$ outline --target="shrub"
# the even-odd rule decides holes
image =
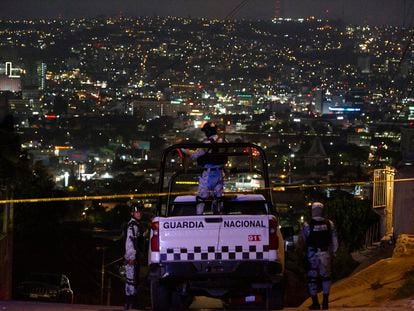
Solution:
[[[414,270],[412,270],[405,273],[404,278],[405,279],[401,287],[396,290],[392,298],[394,300],[407,298],[412,296],[413,294],[414,296]]]
[[[333,262],[332,276],[332,280],[334,281],[339,280],[348,276],[355,270],[359,263],[355,261],[346,247],[342,246],[338,249],[338,250]]]

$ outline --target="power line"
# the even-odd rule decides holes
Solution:
[[[230,19],[228,18],[233,18],[236,14],[242,7],[246,5],[246,3],[250,0],[244,0],[242,1],[234,8],[228,13],[224,19],[225,20]]]

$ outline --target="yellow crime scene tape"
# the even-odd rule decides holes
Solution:
[[[174,196],[181,195],[191,195],[195,192],[187,192],[171,192],[132,194],[119,194],[111,195],[89,196],[59,197],[40,198],[12,199],[0,200],[0,204],[16,204],[29,203],[52,202],[82,201],[95,200],[131,199],[150,198],[172,195]],[[299,188],[297,189],[314,188],[323,188],[343,186],[350,186],[374,184],[374,181],[357,181],[353,182],[330,183],[318,184],[308,184],[288,185],[278,186],[267,188],[258,188],[257,190],[284,191],[287,189],[292,189]],[[177,181],[176,184],[187,185],[196,185],[199,183],[195,181]],[[414,181],[414,178],[407,178],[403,179],[396,179],[391,182],[401,182]],[[226,192],[226,194],[233,194],[236,192]],[[379,181],[383,183],[388,181]]]

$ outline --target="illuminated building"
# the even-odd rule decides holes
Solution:
[[[39,90],[43,90],[45,89],[46,79],[46,71],[47,67],[45,63],[41,62],[40,61],[37,65],[37,70],[38,84]]]
[[[12,74],[12,63],[10,62],[6,62],[5,65],[5,72],[6,76],[10,77]]]
[[[21,91],[21,82],[20,78],[14,78],[7,76],[0,76],[0,91],[6,91],[17,92]]]

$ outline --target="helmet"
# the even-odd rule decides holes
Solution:
[[[318,202],[314,202],[313,204],[312,202],[312,217],[321,217],[322,215],[323,210],[324,206],[322,203]]]
[[[324,207],[324,205],[320,202],[316,202],[312,203],[312,209],[318,208],[323,209]]]
[[[144,208],[143,204],[144,203],[135,201],[131,201],[126,204],[130,207],[130,211],[131,213],[136,212],[142,212]]]
[[[214,123],[210,122],[207,122],[202,126],[201,131],[203,131],[207,137],[209,137],[217,134],[217,127]]]

